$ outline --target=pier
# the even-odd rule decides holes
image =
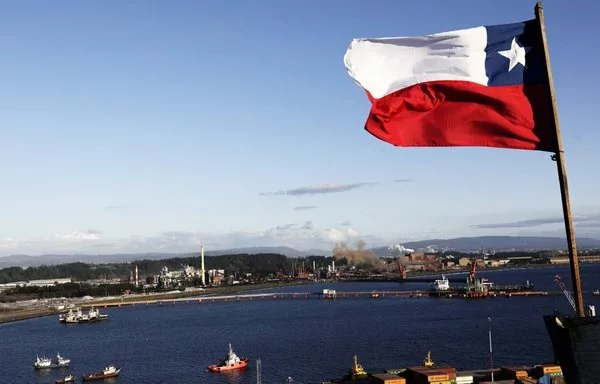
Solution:
[[[328,294],[317,292],[262,293],[221,295],[175,298],[145,299],[141,297],[135,298],[125,298],[103,302],[85,303],[84,308],[103,308],[142,305],[171,305],[179,303],[190,304],[268,300],[330,300],[367,299],[374,300],[404,298],[424,298],[431,297],[435,298],[458,299],[490,298],[531,297],[563,294],[559,292],[535,291],[513,292],[492,292],[485,294],[478,292],[449,291],[388,291],[332,292]]]

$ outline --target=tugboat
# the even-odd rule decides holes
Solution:
[[[372,292],[371,293],[371,298],[379,298],[380,296],[380,294],[378,292],[374,291]]]
[[[341,378],[336,379],[332,379],[328,381],[322,384],[344,383],[350,381],[355,381],[368,378],[368,373],[358,362],[357,356],[354,354],[353,360],[353,364],[351,368],[348,373]]]
[[[55,381],[56,384],[61,384],[66,383],[75,382],[75,379],[73,375],[70,374],[68,375],[62,379],[58,380]]]
[[[110,366],[105,367],[103,371],[99,373],[95,373],[85,374],[82,375],[82,380],[85,381],[99,380],[101,379],[110,378],[118,376],[121,370],[121,367],[117,368],[112,365],[108,365]]]
[[[231,343],[229,343],[229,350],[228,355],[217,364],[214,364],[207,367],[210,372],[220,372],[233,370],[246,368],[248,364],[248,358],[241,358],[236,355],[232,349]]]

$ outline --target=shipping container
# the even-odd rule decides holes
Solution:
[[[474,380],[473,376],[457,376],[455,380],[454,380],[456,384],[472,384]]]
[[[501,370],[501,374],[504,376],[508,376],[511,378],[524,378],[529,376],[527,367],[502,367]]]
[[[383,384],[406,384],[406,379],[397,375],[386,373],[380,373],[378,374],[373,374],[372,373],[370,382],[372,383]]]

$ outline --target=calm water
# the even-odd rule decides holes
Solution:
[[[255,359],[262,359],[262,383],[284,383],[289,375],[298,383],[314,383],[344,374],[356,352],[365,368],[373,370],[419,365],[429,350],[435,362],[452,364],[458,368],[482,368],[488,366],[487,317],[493,317],[494,364],[534,364],[552,359],[550,347],[541,316],[557,308],[569,310],[568,304],[563,296],[534,298],[496,298],[476,301],[422,298],[346,299],[333,301],[313,300],[270,300],[216,303],[137,306],[104,310],[111,317],[107,322],[72,326],[60,324],[55,316],[0,325],[0,383],[50,383],[69,372],[76,374],[99,370],[108,363],[124,366],[117,383],[256,383]],[[551,278],[558,272],[568,277],[567,268],[541,269],[492,272],[486,276],[498,283],[521,283],[528,279],[542,289],[557,290]],[[378,283],[340,283],[283,288],[279,291],[316,292],[326,288],[348,291],[423,289],[425,284]],[[205,367],[226,354],[230,340],[239,355],[251,357],[250,369],[233,376],[206,373]],[[36,354],[56,355],[57,351],[73,360],[69,369],[35,372],[32,366]],[[590,291],[600,286],[600,265],[582,267],[584,288]],[[596,304],[600,309],[600,299],[588,295],[586,304]]]

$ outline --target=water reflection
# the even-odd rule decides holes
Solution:
[[[239,383],[243,376],[245,376],[247,371],[247,367],[243,369],[239,369],[230,371],[225,371],[218,373],[218,374],[222,375],[226,382],[230,384],[234,384]]]

